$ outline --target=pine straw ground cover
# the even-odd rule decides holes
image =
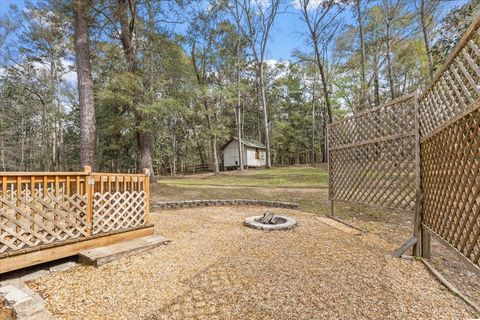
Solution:
[[[326,218],[291,210],[274,209],[278,213],[288,215],[297,219],[300,225],[293,231],[268,232],[246,228],[242,224],[244,217],[265,212],[269,209],[252,207],[216,207],[170,210],[153,214],[152,220],[156,225],[156,232],[174,240],[170,245],[157,248],[137,256],[125,258],[98,268],[79,266],[66,272],[54,273],[28,284],[46,299],[48,309],[59,319],[323,319],[327,318],[352,319],[471,318],[473,314],[466,304],[449,292],[430,275],[421,262],[396,259],[389,255],[393,246],[371,235],[364,235]]]

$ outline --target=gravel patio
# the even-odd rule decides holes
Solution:
[[[242,226],[243,219],[252,215],[259,215],[273,209],[253,207],[216,207],[169,210],[152,214],[152,222],[156,224],[156,232],[171,239],[172,243],[133,257],[125,258],[98,268],[79,266],[65,272],[54,273],[28,284],[46,300],[49,311],[59,319],[324,319],[328,318],[345,319],[472,318],[474,314],[464,302],[449,292],[433,278],[421,262],[396,259],[389,255],[394,248],[389,244],[372,235],[362,234],[327,218],[294,210],[274,209],[276,213],[290,216],[298,220],[299,225],[295,230],[271,232],[256,230]]]

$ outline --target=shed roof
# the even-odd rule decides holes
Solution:
[[[244,146],[261,149],[266,149],[266,146],[260,142],[256,141],[257,140],[242,139],[242,143]],[[223,147],[222,149],[225,149],[233,140],[237,140],[238,142],[238,138],[236,137],[232,137]]]

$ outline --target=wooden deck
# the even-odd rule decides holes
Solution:
[[[0,273],[6,272],[57,259],[78,254],[80,251],[153,234],[153,229],[150,224],[149,201],[150,194],[148,169],[142,174],[115,174],[93,173],[87,166],[83,172],[61,173],[0,173]]]

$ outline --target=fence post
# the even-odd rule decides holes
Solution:
[[[414,230],[414,235],[417,239],[417,241],[413,248],[413,256],[422,256],[422,234],[421,230],[422,220],[421,192],[421,180],[420,173],[421,175],[420,164],[420,144],[419,111],[418,96],[418,92],[416,92],[414,97],[415,127],[415,207]]]
[[[145,184],[146,204],[146,218],[145,222],[147,225],[150,224],[150,170],[148,169],[144,169],[145,179]]]
[[[422,226],[421,231],[422,251],[422,257],[429,259],[431,256],[431,251],[430,249],[431,239],[430,235]]]
[[[330,125],[331,124],[327,125],[326,135],[326,139],[325,148],[328,172],[328,190],[329,210],[330,216],[333,217],[334,215],[334,202],[333,198],[332,179],[332,171],[331,173],[332,168],[330,158],[330,145],[329,141],[330,131]]]
[[[414,231],[414,235],[417,239],[417,243],[413,246],[413,255],[428,258],[430,258],[430,236],[422,229],[423,217],[422,200],[421,177],[421,165],[420,122],[419,95],[417,90],[414,97],[415,109],[415,181],[416,199],[415,210]]]
[[[86,166],[83,168],[84,172],[88,174],[85,178],[85,188],[87,200],[87,236],[91,236],[93,232],[93,195],[94,181],[92,175],[92,170],[90,166]]]

